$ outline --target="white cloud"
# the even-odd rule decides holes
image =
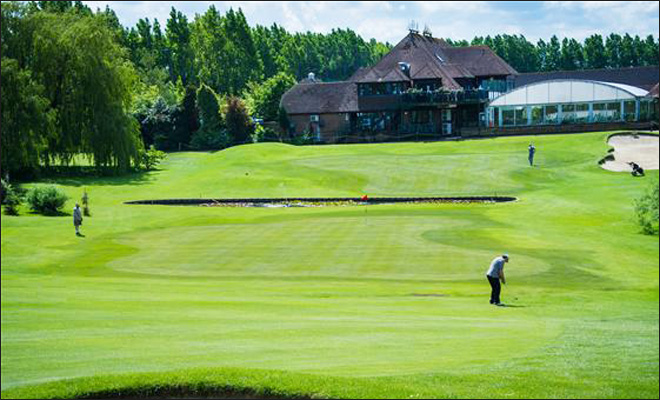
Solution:
[[[531,2],[442,1],[437,2],[425,1],[360,1],[356,2],[302,1],[298,2],[260,1],[253,2],[231,1],[212,1],[196,2],[174,1],[149,2],[143,1],[88,1],[89,6],[103,8],[107,4],[115,10],[124,25],[133,26],[139,18],[158,19],[164,26],[172,6],[182,12],[192,20],[196,14],[203,14],[212,3],[221,13],[231,8],[242,9],[251,25],[259,24],[269,26],[276,23],[291,31],[329,32],[332,28],[351,28],[368,40],[372,38],[396,44],[407,32],[406,27],[411,20],[417,21],[420,27],[429,26],[436,37],[471,40],[474,36],[494,35],[503,33],[524,35],[530,40],[547,39],[553,35],[575,37],[581,40],[594,33],[607,34],[611,32],[658,36],[658,1],[623,1],[603,2],[559,1]]]
[[[658,36],[659,10],[659,3],[655,1],[595,1],[591,2],[571,1],[548,1],[543,3],[543,9],[548,15],[547,20],[549,29],[562,33],[566,36],[585,37],[595,33],[605,34],[614,33],[627,33],[644,36],[651,34]]]

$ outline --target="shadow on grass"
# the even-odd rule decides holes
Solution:
[[[88,393],[73,397],[79,399],[153,399],[266,399],[289,399],[301,400],[312,399],[308,396],[294,395],[288,395],[267,389],[255,390],[244,388],[239,388],[228,386],[217,386],[200,384],[194,385],[147,385],[140,387],[130,387],[126,388],[105,390]]]
[[[522,305],[506,304],[502,304],[501,307],[510,308],[526,308],[527,306]]]
[[[62,211],[58,211],[53,213],[43,213],[35,211],[29,211],[28,214],[48,217],[69,217],[73,214]]]
[[[52,183],[67,186],[72,186],[76,187],[83,186],[112,186],[135,185],[143,185],[152,182],[161,170],[143,171],[135,171],[118,174],[110,170],[100,170],[93,167],[88,167],[71,166],[67,167],[57,167],[41,173],[37,180],[41,182]]]

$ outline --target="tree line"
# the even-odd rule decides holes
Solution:
[[[586,38],[581,42],[573,38],[564,38],[560,41],[558,37],[554,35],[547,41],[541,39],[535,44],[529,41],[522,35],[509,35],[483,36],[474,37],[471,41],[446,39],[452,46],[461,47],[472,45],[486,45],[519,72],[547,72],[551,71],[635,67],[644,66],[657,66],[659,62],[659,41],[650,35],[643,39],[639,35],[632,36],[628,34],[621,35],[612,33],[604,38],[599,34],[594,34]]]
[[[250,27],[242,11],[232,9],[222,14],[213,6],[191,21],[174,7],[163,27],[158,20],[140,19],[134,27],[123,27],[112,8],[94,11],[80,1],[2,2],[2,172],[33,172],[53,164],[70,164],[82,153],[93,165],[123,171],[136,167],[141,162],[145,146],[154,145],[163,150],[196,149],[216,149],[276,134],[254,124],[253,118],[272,120],[283,117],[278,109],[280,96],[312,70],[323,80],[347,79],[356,69],[373,64],[389,50],[390,46],[373,40],[367,42],[350,29],[337,29],[328,34],[290,33],[278,25]]]
[[[92,10],[80,1],[2,2],[2,172],[37,171],[56,163],[68,165],[82,154],[95,166],[121,171],[136,168],[144,159],[145,148],[152,145],[161,150],[219,149],[235,144],[278,137],[280,131],[255,124],[255,120],[278,121],[281,127],[288,126],[287,115],[278,107],[282,94],[311,71],[323,81],[345,80],[359,68],[375,64],[393,46],[372,39],[367,41],[350,29],[336,29],[328,33],[291,33],[278,25],[250,27],[241,9],[221,13],[213,5],[190,20],[173,6],[163,26],[157,19],[142,18],[132,27],[123,27],[112,8]],[[566,38],[561,41],[556,37],[533,44],[520,35],[476,36],[471,42],[447,40],[454,46],[487,45],[520,72],[647,65],[658,65],[658,43],[651,35],[644,40],[612,34],[604,40],[596,34],[582,42]]]

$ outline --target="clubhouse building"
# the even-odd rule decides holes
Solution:
[[[657,85],[659,78],[658,67],[627,68],[618,70],[602,70],[520,74],[486,46],[453,47],[441,39],[412,31],[373,67],[358,70],[345,82],[319,82],[312,73],[284,94],[280,103],[289,116],[291,134],[310,134],[318,142],[329,143],[404,140],[436,140],[445,137],[465,137],[523,131],[528,133],[578,131],[631,127],[645,127],[658,120],[658,104]]]

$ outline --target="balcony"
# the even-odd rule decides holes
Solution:
[[[489,92],[485,90],[478,90],[446,91],[420,92],[407,92],[399,95],[399,102],[402,107],[409,107],[422,105],[465,104],[474,104],[487,102],[489,99]]]

